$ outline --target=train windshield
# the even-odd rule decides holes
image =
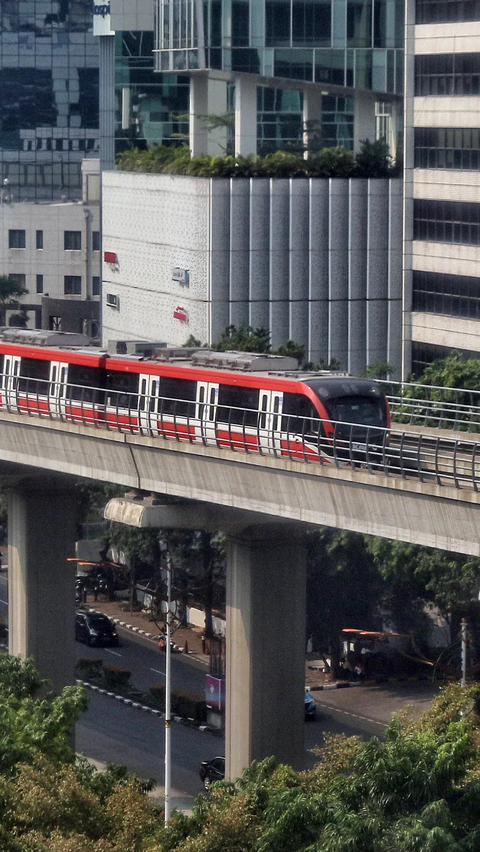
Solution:
[[[362,397],[347,396],[345,397],[340,397],[328,401],[328,410],[332,421],[351,424],[359,424],[367,426],[385,427],[385,415],[381,399],[368,398]]]

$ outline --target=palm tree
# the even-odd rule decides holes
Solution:
[[[0,275],[0,326],[5,326],[6,314],[7,309],[18,309],[20,306],[19,298],[28,293],[28,290],[15,279],[7,275]]]

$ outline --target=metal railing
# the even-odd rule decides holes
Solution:
[[[451,388],[410,383],[390,382],[380,382],[389,402],[393,421],[401,424],[432,428],[439,428],[456,431],[480,432],[480,391]]]
[[[333,465],[339,468],[361,469],[375,475],[398,476],[478,491],[480,482],[480,441],[466,434],[449,436],[435,428],[432,423],[462,431],[462,427],[480,420],[480,406],[452,402],[447,398],[426,400],[400,393],[420,386],[396,385],[397,394],[387,393],[396,418],[409,418],[408,426],[425,426],[432,431],[421,432],[410,429],[388,429],[355,423],[332,423],[329,428],[318,419],[278,413],[267,414],[253,409],[245,409],[160,397],[152,405],[148,399],[135,393],[69,385],[66,389],[50,382],[20,378],[1,391],[1,409],[11,413],[81,424],[91,427],[225,448],[230,450],[289,459],[315,465]],[[471,399],[480,403],[480,393]],[[452,410],[455,403],[460,411]],[[205,419],[208,407],[209,419]]]

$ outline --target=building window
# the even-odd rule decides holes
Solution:
[[[62,329],[62,320],[61,316],[50,316],[49,319],[49,329],[53,331],[61,331]]]
[[[36,277],[36,292],[39,293],[43,293],[44,279],[44,278],[43,274],[37,274]]]
[[[69,275],[64,277],[64,295],[81,295],[81,276]]]
[[[462,170],[480,170],[480,129],[476,128],[415,128],[415,167],[420,168]]]
[[[10,273],[9,272],[8,277],[14,281],[21,287],[25,288],[26,282],[26,277],[24,273]]]
[[[480,53],[453,53],[449,54],[418,55],[415,58],[415,96],[449,96],[453,95],[466,96],[480,94]]]
[[[479,0],[417,0],[416,5],[416,24],[464,22],[480,20],[480,4]]]
[[[77,251],[81,250],[81,231],[64,231],[64,249]]]
[[[447,347],[435,344],[430,344],[419,342],[412,342],[412,379],[414,380],[421,377],[426,367],[430,365],[433,361],[446,358],[452,351],[452,347]],[[478,359],[479,354],[478,351],[458,349],[454,350],[467,358]]]
[[[413,279],[412,306],[413,310],[463,318],[480,320],[480,278],[467,276],[419,271],[413,271]]]
[[[98,231],[92,231],[92,250],[95,251],[100,251],[100,232]]]
[[[25,249],[26,245],[26,230],[9,229],[9,248],[20,249]]]
[[[37,230],[36,233],[36,249],[43,249],[43,230]]]
[[[427,200],[418,200],[414,201],[414,239],[454,244],[475,245],[480,245],[480,203]]]
[[[100,276],[93,276],[92,279],[92,295],[95,296],[99,296],[100,294]]]

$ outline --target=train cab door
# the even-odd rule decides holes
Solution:
[[[270,452],[281,449],[281,443],[280,439],[281,429],[281,419],[283,404],[283,393],[275,390],[267,390],[261,389],[259,395],[258,438],[259,451]]]
[[[21,361],[21,357],[7,354],[4,357],[4,366],[2,378],[2,389],[3,405],[10,411],[18,411],[18,391]]]
[[[148,374],[140,374],[139,379],[139,403],[138,419],[140,431],[145,434],[158,434],[158,422],[160,387],[160,377]]]
[[[51,361],[50,366],[49,393],[48,402],[50,415],[57,418],[63,418],[66,414],[67,396],[68,363],[60,362]]]
[[[201,382],[200,380],[197,384],[196,406],[195,417],[199,422],[200,436],[205,443],[212,444],[217,444],[216,423],[216,418],[218,405],[219,383]]]

